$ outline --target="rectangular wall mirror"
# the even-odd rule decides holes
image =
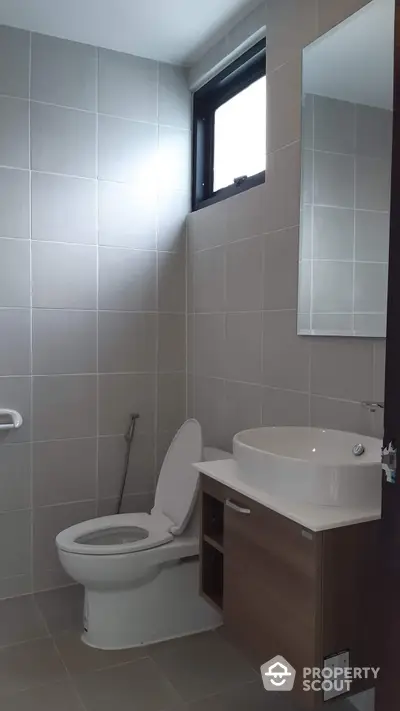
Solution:
[[[374,0],[369,5],[305,49],[303,55],[302,136],[302,173],[298,321],[298,334],[370,337],[385,337],[390,209],[390,191],[392,144],[394,27],[394,0]]]

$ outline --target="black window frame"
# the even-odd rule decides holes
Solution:
[[[193,134],[192,157],[192,207],[193,211],[228,198],[265,182],[265,170],[257,174],[244,178],[238,175],[232,184],[217,191],[213,191],[214,153],[214,119],[216,110],[222,105],[256,81],[266,75],[266,40],[262,39],[227,67],[203,87],[194,93],[193,102]]]

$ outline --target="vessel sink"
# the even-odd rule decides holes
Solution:
[[[345,432],[312,428],[282,427],[272,427],[248,430],[236,434],[233,441],[233,453],[238,466],[238,477],[247,484],[278,498],[316,505],[367,509],[379,507],[381,503],[381,441],[374,438]],[[353,448],[361,444],[365,450],[358,456],[354,455]]]

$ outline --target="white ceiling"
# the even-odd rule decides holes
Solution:
[[[392,110],[393,102],[394,15],[394,0],[375,0],[366,7],[313,44],[304,51],[303,66],[303,84],[304,92]]]
[[[171,63],[186,64],[188,58],[200,53],[201,47],[214,33],[218,33],[226,23],[231,24],[247,14],[257,2],[249,0],[25,0],[0,0],[0,23],[24,29],[116,50]]]

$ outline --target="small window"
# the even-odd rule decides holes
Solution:
[[[193,187],[192,206],[194,210],[221,200],[248,189],[265,181],[266,149],[266,85],[265,40],[262,40],[222,72],[210,82],[194,94],[193,165]]]

